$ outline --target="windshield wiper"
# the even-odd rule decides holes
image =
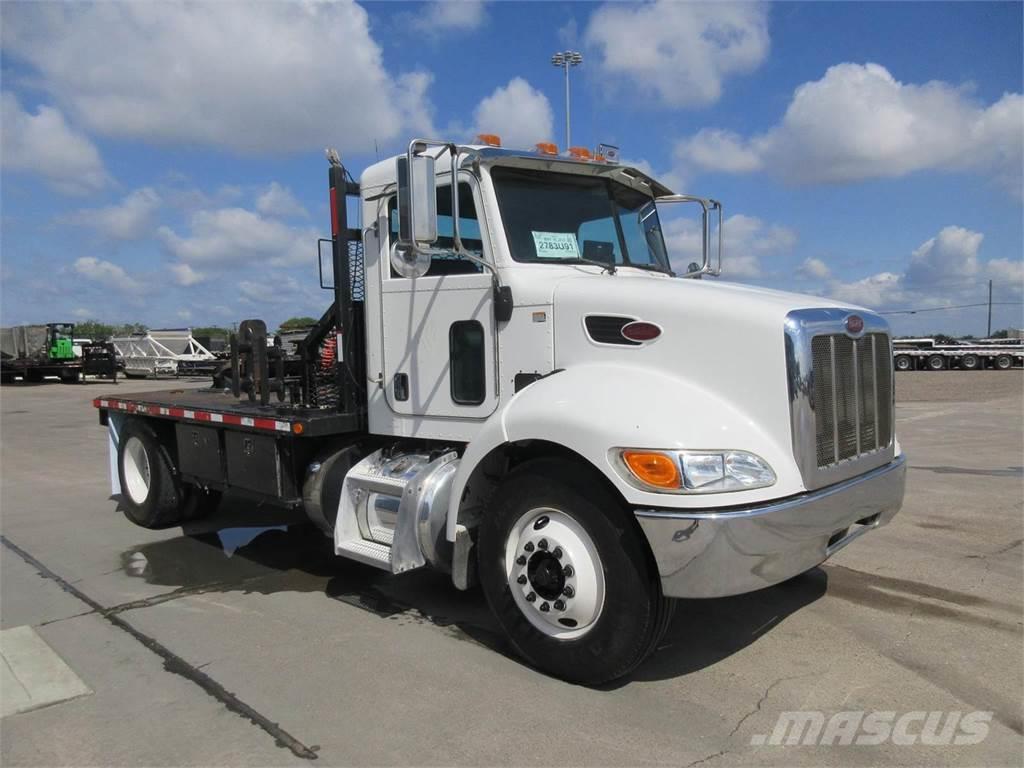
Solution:
[[[650,264],[627,263],[620,266],[633,268],[650,271],[653,271],[674,276],[676,275],[673,270]]]
[[[574,257],[570,258],[548,259],[539,260],[535,263],[546,263],[555,262],[565,264],[586,264],[596,266],[612,275],[616,274],[616,265],[605,262],[579,257]]]

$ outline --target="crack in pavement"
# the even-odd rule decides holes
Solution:
[[[39,574],[55,582],[59,587],[91,608],[91,613],[96,613],[112,625],[125,632],[162,659],[166,671],[180,676],[195,684],[229,710],[248,720],[273,738],[277,746],[287,749],[299,758],[317,760],[317,746],[308,746],[294,737],[289,732],[243,701],[220,684],[152,637],[146,634],[119,616],[116,611],[107,608],[50,569],[30,553],[10,541],[6,536],[0,535],[0,543],[37,570]]]

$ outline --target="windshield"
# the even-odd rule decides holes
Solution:
[[[591,261],[609,265],[634,267],[670,272],[658,215],[651,197],[624,185],[605,178],[500,167],[491,170],[511,255],[516,261],[538,263]]]

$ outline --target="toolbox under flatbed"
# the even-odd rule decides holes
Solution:
[[[101,396],[93,399],[93,405],[100,410],[100,421],[104,424],[110,411],[143,415],[149,417],[229,427],[235,429],[259,432],[287,433],[299,437],[315,437],[355,432],[359,429],[359,417],[355,414],[340,413],[332,408],[315,408],[295,406],[285,403],[273,403],[263,406],[246,398],[236,398],[228,391],[213,387],[198,389],[174,389],[134,393],[130,397],[116,396]]]

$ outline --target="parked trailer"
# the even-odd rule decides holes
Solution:
[[[192,336],[191,329],[156,329],[146,332],[112,339],[126,377],[145,377],[163,375],[190,375],[212,373],[220,363],[219,359]]]
[[[46,377],[59,377],[63,383],[76,383],[85,375],[103,375],[116,380],[116,366],[113,349],[109,344],[74,339],[74,323],[51,323],[0,328],[0,381],[11,384],[17,376],[28,382],[40,382]]]
[[[893,518],[903,502],[905,459],[894,435],[892,352],[885,318],[838,302],[672,275],[658,214],[666,205],[697,205],[703,220],[703,262],[685,277],[720,274],[721,256],[712,257],[711,232],[721,228],[721,206],[713,200],[674,194],[643,171],[609,162],[610,149],[525,152],[415,140],[404,155],[368,167],[357,184],[330,151],[332,304],[290,355],[281,344],[268,345],[265,323],[246,319],[231,339],[232,359],[217,388],[96,398],[101,423],[109,428],[112,487],[130,520],[154,528],[212,511],[225,490],[301,510],[333,540],[336,554],[397,574],[430,567],[448,573],[459,590],[479,582],[498,621],[522,656],[548,674],[593,685],[625,675],[657,647],[679,598],[715,597],[761,589],[802,573]],[[358,198],[362,227],[348,229],[347,198]],[[738,357],[730,352],[734,337],[747,339],[749,354]]]
[[[916,338],[912,339],[894,339],[893,344],[894,368],[899,371],[918,370],[943,370],[954,368],[965,370],[977,370],[988,368],[1007,370],[1024,364],[1024,347],[1012,341],[989,339],[951,344],[940,344],[933,338]]]

